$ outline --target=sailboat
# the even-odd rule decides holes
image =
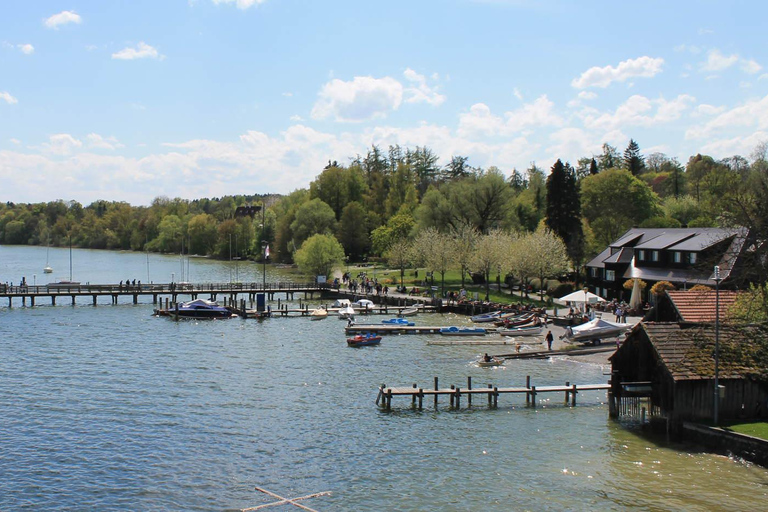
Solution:
[[[50,268],[49,261],[49,253],[50,243],[48,240],[48,243],[46,255],[46,265],[43,270],[44,273],[49,274],[53,272],[53,270],[51,266]]]

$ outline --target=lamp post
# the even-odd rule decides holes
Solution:
[[[266,251],[268,246],[268,242],[265,240],[261,240],[262,251],[263,269],[263,290],[266,291],[266,261],[267,255]]]
[[[718,416],[719,410],[719,293],[720,271],[719,266],[714,266],[714,278],[716,286],[716,308],[715,331],[715,346],[714,359],[715,365],[714,388],[714,396],[713,419],[714,425],[717,426],[719,418]]]

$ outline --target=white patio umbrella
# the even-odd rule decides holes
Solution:
[[[580,290],[571,293],[556,300],[562,303],[570,302],[577,303],[590,303],[605,302],[605,300],[599,296],[588,291]]]
[[[629,303],[629,307],[635,311],[640,311],[642,304],[642,291],[640,286],[639,279],[634,279],[634,283]]]

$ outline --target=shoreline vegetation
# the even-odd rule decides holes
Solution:
[[[504,299],[503,285],[544,291],[538,298],[564,295],[582,286],[584,264],[630,227],[698,227],[745,226],[759,239],[768,238],[766,221],[760,214],[768,205],[768,143],[759,143],[748,159],[737,155],[717,161],[706,155],[691,156],[685,165],[661,153],[641,154],[639,144],[631,139],[624,153],[605,143],[601,153],[578,159],[575,165],[557,160],[547,172],[534,163],[524,171],[473,167],[465,156],[453,156],[443,165],[430,148],[372,147],[365,156],[357,155],[346,165],[331,160],[307,187],[284,195],[238,195],[190,200],[158,197],[148,206],[133,206],[125,202],[100,200],[87,205],[63,200],[32,204],[0,203],[0,244],[11,244],[121,250],[187,255],[225,260],[244,260],[297,265],[305,276],[328,275],[356,262],[380,263],[398,271],[403,285],[405,274],[420,268],[422,273],[406,284],[439,286],[441,296],[460,287],[480,286],[479,297],[486,300]]]

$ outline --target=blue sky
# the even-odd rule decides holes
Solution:
[[[473,166],[524,170],[533,162],[547,170],[557,158],[572,161],[598,153],[605,141],[623,150],[632,137],[645,153],[662,152],[683,162],[698,152],[721,158],[738,154],[748,157],[757,144],[768,139],[768,57],[764,37],[765,3],[731,1],[619,2],[547,0],[341,1],[277,0],[39,0],[6,0],[0,12],[0,200],[20,202],[76,200],[86,204],[101,198],[148,205],[156,196],[192,198],[244,193],[286,193],[308,185],[329,159],[344,162],[376,145],[429,146],[445,165],[453,154],[467,156]]]

